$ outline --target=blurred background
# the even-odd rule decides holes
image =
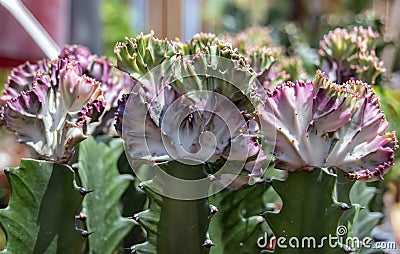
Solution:
[[[286,45],[293,42],[290,38],[285,38],[283,34],[300,36],[297,39],[315,47],[323,34],[334,27],[346,27],[350,25],[369,25],[389,36],[398,36],[400,31],[399,25],[400,19],[396,14],[400,9],[399,0],[339,0],[335,1],[323,0],[148,0],[54,0],[50,1],[42,0],[24,0],[22,1],[60,46],[66,43],[78,43],[88,46],[94,53],[113,55],[113,48],[116,41],[123,40],[125,36],[132,36],[141,32],[146,33],[153,29],[159,37],[172,39],[178,37],[185,40],[200,31],[220,34],[228,32],[233,33],[238,32],[249,26],[257,24],[270,26],[273,30],[274,39]],[[4,8],[0,8],[0,31],[2,35],[0,39],[0,48],[1,66],[16,64],[11,60],[36,60],[44,56],[39,49],[15,20]]]
[[[114,45],[118,41],[123,41],[125,37],[132,37],[141,32],[146,33],[153,29],[158,37],[173,39],[178,37],[185,41],[200,31],[219,34],[236,33],[250,26],[257,25],[269,26],[274,44],[284,46],[289,54],[293,52],[301,56],[306,65],[315,66],[317,59],[316,49],[324,34],[336,27],[348,28],[357,25],[370,26],[382,35],[383,41],[378,53],[383,61],[390,77],[386,77],[392,88],[400,88],[400,55],[399,51],[400,19],[400,0],[226,0],[56,0],[23,0],[24,5],[30,10],[60,47],[66,44],[81,44],[90,48],[92,52],[112,57]],[[34,62],[45,57],[41,50],[13,17],[0,5],[0,92],[12,67],[16,66],[26,61]],[[0,130],[0,168],[18,165],[21,157],[25,156],[25,150],[9,135]],[[386,198],[389,205],[400,202],[400,175],[391,177],[397,181],[388,182],[385,188],[392,190]],[[4,177],[0,174],[0,197],[5,207],[7,201],[7,185]],[[400,231],[400,205],[397,213],[391,213],[393,230]],[[396,232],[398,239],[400,239],[400,232]]]

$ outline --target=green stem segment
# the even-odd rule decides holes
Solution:
[[[151,184],[144,187],[150,201],[148,210],[138,214],[137,219],[147,232],[147,243],[136,245],[135,250],[139,253],[152,253],[173,254],[180,253],[203,254],[208,253],[208,248],[204,244],[207,238],[207,233],[209,222],[209,211],[208,198],[204,198],[193,200],[180,200],[161,195],[150,188]],[[177,162],[171,162],[161,166],[162,170],[174,177],[187,180],[192,180],[201,179],[207,177],[206,169],[206,165],[187,165]],[[157,176],[150,181],[157,182],[157,187],[162,189],[168,188],[168,193],[176,193],[176,191],[186,191],[180,185],[170,186],[162,182]],[[208,185],[203,187],[208,189]]]
[[[337,228],[344,211],[343,206],[334,199],[335,191],[336,177],[327,173],[323,170],[317,168],[312,171],[302,171],[290,172],[286,180],[282,181],[277,180],[272,182],[273,187],[282,199],[283,203],[282,209],[278,214],[274,213],[267,213],[266,218],[274,233],[277,239],[274,253],[290,253],[294,254],[307,253],[327,253],[325,254],[343,253],[343,250],[335,237]]]

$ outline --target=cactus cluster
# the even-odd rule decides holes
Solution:
[[[373,188],[368,188],[365,182],[380,180],[393,164],[397,141],[394,132],[388,132],[388,124],[372,86],[384,69],[375,52],[378,36],[370,28],[336,29],[325,36],[319,52],[322,68],[328,75],[319,70],[310,82],[302,62],[297,56],[288,56],[285,48],[275,46],[266,27],[252,27],[236,35],[217,36],[209,33],[197,33],[188,42],[161,40],[152,33],[140,35],[115,44],[116,69],[108,58],[92,54],[84,46],[66,45],[57,59],[24,64],[12,70],[1,98],[1,125],[31,149],[33,159],[23,160],[19,167],[5,170],[12,189],[9,207],[0,210],[0,221],[7,234],[6,253],[35,253],[68,251],[68,253],[112,253],[123,248],[133,253],[157,254],[188,253],[196,254],[255,253],[262,250],[256,244],[264,232],[277,237],[300,237],[315,236],[319,241],[328,235],[335,235],[338,224],[348,226],[351,234],[369,234],[379,217],[368,210],[360,211],[371,200]],[[267,246],[277,253],[315,253],[315,248],[287,249],[276,246]],[[324,245],[317,253],[342,253],[354,247],[340,243],[335,249]],[[134,170],[134,177],[120,174],[122,166]],[[272,150],[274,166],[267,162],[267,148]],[[134,234],[135,241],[121,243],[129,233]],[[145,232],[132,233],[135,225],[140,225]],[[134,199],[146,193],[147,203]],[[136,214],[129,207],[137,201]],[[121,200],[124,192],[130,188],[129,196]],[[362,199],[354,193],[366,190]],[[121,210],[129,210],[129,219]],[[120,157],[124,147],[126,157]]]

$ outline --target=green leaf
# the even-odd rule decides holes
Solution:
[[[118,139],[114,139],[107,143],[96,141],[92,136],[80,144],[79,149],[79,160],[78,164],[79,174],[81,180],[86,189],[94,192],[87,194],[83,202],[83,209],[87,216],[86,220],[88,231],[94,233],[88,237],[90,253],[111,253],[115,250],[126,235],[128,234],[135,224],[133,220],[122,217],[119,208],[119,202],[122,195],[132,180],[132,175],[120,175],[117,166],[117,161],[123,150],[122,140]]]
[[[258,183],[254,185],[247,186],[235,191],[224,190],[216,194],[209,198],[210,204],[214,205],[219,211],[212,217],[209,230],[210,238],[216,246],[211,248],[211,254],[233,253],[250,254],[258,253],[262,250],[257,244],[259,238],[264,236],[267,226],[265,221],[261,214],[265,212],[265,207],[263,203],[263,196],[269,186],[264,183]]]
[[[122,211],[122,216],[129,217],[144,210],[147,199],[146,193],[138,187],[140,183],[139,177],[135,177],[133,184],[130,184],[128,188],[123,195],[121,199]],[[141,227],[135,227],[124,239],[124,246],[132,246],[136,244],[144,242],[146,238],[145,233]],[[134,172],[129,164],[128,160],[125,153],[122,153],[119,159],[118,164],[119,172],[122,174],[134,174]]]
[[[278,213],[267,213],[266,218],[277,239],[281,237],[285,239],[279,247],[278,243],[275,248],[275,254],[284,253],[289,253],[293,254],[302,253],[322,253],[326,254],[335,253],[343,253],[343,249],[337,244],[330,246],[329,241],[325,241],[322,247],[322,238],[331,236],[336,238],[336,231],[343,212],[339,203],[334,200],[334,189],[337,177],[317,168],[312,171],[303,171],[289,172],[287,179],[285,181],[273,180],[272,185],[275,190],[280,196],[283,202],[282,210]],[[314,237],[315,242],[306,240],[309,237]],[[290,240],[297,238],[299,243]],[[285,249],[283,245],[288,245]]]
[[[7,237],[6,249],[0,253],[26,254],[33,253],[41,254],[44,253],[76,253],[84,240],[80,231],[76,229],[75,215],[83,197],[79,192],[79,187],[76,186],[74,178],[74,172],[67,166],[51,162],[26,159],[21,161],[19,167],[9,169],[5,171],[11,187],[11,198],[8,207],[0,210],[0,221],[6,233]]]
[[[353,239],[358,239],[361,241],[357,243],[350,241],[346,241],[351,248],[355,250],[354,253],[365,253],[367,250],[363,248],[360,244],[365,237],[371,237],[372,239],[371,233],[373,229],[378,223],[381,218],[382,218],[382,214],[378,212],[371,212],[369,208],[369,204],[374,196],[376,188],[372,187],[368,187],[366,182],[356,181],[350,191],[349,197],[351,202],[352,209],[345,213],[341,221],[341,225],[345,225],[348,230],[347,237],[356,237]],[[373,250],[368,250],[368,254],[369,253],[373,253]]]

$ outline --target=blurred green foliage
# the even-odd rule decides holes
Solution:
[[[10,71],[9,69],[4,69],[0,68],[0,92],[2,92],[4,85],[5,84],[7,80],[7,76],[9,75]]]
[[[117,41],[124,41],[125,36],[130,36],[132,33],[129,23],[129,19],[131,15],[130,10],[129,0],[102,0],[101,10],[102,24],[103,28],[102,35],[104,46],[104,54],[107,56],[114,56],[114,46]]]
[[[380,30],[381,22],[379,18],[367,12],[372,8],[373,0],[359,0],[353,1],[349,0],[333,1],[323,0],[319,1],[311,0],[282,0],[278,1],[272,0],[204,0],[203,22],[204,30],[208,32],[221,33],[235,33],[255,24],[269,26],[273,28],[273,33],[278,44],[288,47],[294,43],[293,39],[293,35],[297,35],[296,40],[306,43],[313,47],[317,47],[320,40],[325,33],[335,27],[345,27],[357,25],[371,26],[376,30]]]

